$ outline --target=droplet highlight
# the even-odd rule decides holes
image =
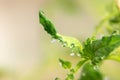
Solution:
[[[66,47],[67,46],[67,42],[63,42],[63,47]]]
[[[52,39],[51,42],[51,43],[55,43],[56,41],[56,39]]]
[[[70,53],[70,56],[75,56],[75,53],[71,52],[73,53]]]
[[[70,48],[74,48],[75,46],[75,44],[73,42],[70,46]]]

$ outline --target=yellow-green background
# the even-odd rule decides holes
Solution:
[[[47,16],[55,25],[59,33],[63,34],[64,35],[76,37],[78,39],[82,41],[84,40],[91,35],[94,30],[94,28],[99,22],[106,14],[106,9],[108,5],[112,0],[0,0],[0,80],[54,80],[55,77],[61,77],[62,79],[63,80],[66,75],[67,71],[60,67],[58,59],[61,58],[68,60],[75,64],[79,58],[77,57],[71,57],[68,55],[72,52],[67,48],[62,48],[60,44],[59,43],[55,43],[51,44],[51,38],[43,29],[42,25],[39,24],[39,20],[38,15],[39,10],[43,10]],[[107,80],[120,80],[120,75],[119,77],[120,71],[120,63],[113,61],[105,61],[101,67],[101,71],[110,79]],[[79,72],[78,74],[75,76],[79,76]]]

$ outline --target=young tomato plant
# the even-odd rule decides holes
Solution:
[[[51,35],[51,37],[57,40],[65,47],[66,47],[70,48],[73,54],[70,55],[76,55],[80,57],[80,59],[76,65],[77,66],[73,67],[72,66],[71,62],[60,59],[59,60],[61,64],[64,69],[69,69],[69,72],[66,77],[65,80],[75,80],[74,74],[82,67],[82,71],[80,76],[78,80],[104,80],[104,76],[102,74],[99,69],[100,63],[107,59],[110,59],[115,60],[120,62],[120,33],[119,35],[120,29],[120,25],[119,27],[120,21],[120,11],[116,3],[114,2],[110,5],[111,9],[109,11],[107,16],[102,20],[100,22],[96,27],[96,29],[91,38],[90,36],[88,39],[81,43],[80,41],[75,38],[61,35],[62,34],[59,34],[55,28],[54,24],[46,17],[42,11],[39,12],[39,16],[40,22],[43,26],[45,31],[49,34]],[[103,25],[105,26],[104,29],[105,29],[108,35],[104,35],[101,39],[97,39],[96,37],[98,33],[103,35],[103,33],[100,32],[103,28],[102,29]],[[61,80],[58,78],[54,79],[57,80]]]

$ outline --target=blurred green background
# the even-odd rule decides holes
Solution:
[[[55,77],[59,77],[63,80],[66,75],[67,71],[60,67],[58,59],[61,58],[66,59],[64,60],[69,60],[75,64],[79,58],[69,56],[71,52],[68,48],[64,48],[58,43],[51,43],[51,38],[43,29],[42,25],[39,24],[39,20],[38,15],[39,10],[43,10],[45,13],[51,20],[55,25],[59,33],[63,34],[64,35],[71,36],[75,37],[81,41],[85,40],[87,37],[91,36],[92,32],[93,32],[95,27],[99,22],[106,14],[108,6],[113,0],[0,0],[0,80],[54,80]],[[113,61],[108,60],[110,61],[105,61],[101,67],[101,70],[106,77],[106,80],[120,80],[120,75],[119,77],[120,71],[120,63]],[[75,76],[79,76],[80,73],[79,73]]]

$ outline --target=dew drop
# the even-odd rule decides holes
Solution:
[[[59,65],[62,66],[62,63],[59,62]]]
[[[56,42],[56,39],[52,39],[51,42],[52,43]]]
[[[63,47],[66,47],[67,46],[67,42],[63,42]]]
[[[70,56],[74,56],[76,54],[72,52],[70,55]]]
[[[76,45],[72,43],[70,46],[70,48],[74,48],[75,46]]]
[[[58,38],[58,42],[64,43],[62,42],[64,41],[60,38],[59,40]]]

